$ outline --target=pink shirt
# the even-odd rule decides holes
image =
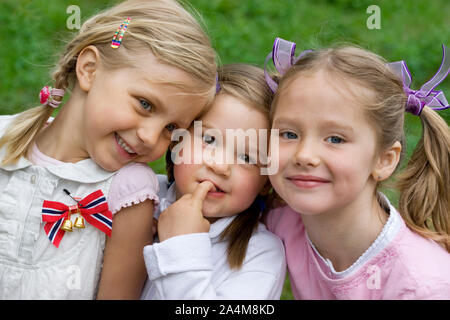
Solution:
[[[390,216],[380,235],[361,257],[349,269],[336,273],[330,261],[321,257],[310,241],[308,237],[300,215],[287,206],[270,210],[267,221],[268,229],[278,235],[284,243],[288,268],[292,290],[296,299],[450,299],[450,254],[436,243],[420,236],[410,230],[394,207],[390,206]]]

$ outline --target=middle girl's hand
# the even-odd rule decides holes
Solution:
[[[178,200],[161,213],[158,223],[158,237],[161,242],[167,239],[175,236],[184,234],[208,232],[210,227],[210,224],[208,220],[204,218],[202,212],[203,202],[210,189],[213,188],[213,184],[209,181],[204,181],[198,185],[192,194],[185,194]]]

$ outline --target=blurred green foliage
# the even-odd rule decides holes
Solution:
[[[325,47],[336,43],[351,42],[373,51],[391,61],[406,60],[413,77],[412,88],[417,89],[437,71],[442,58],[441,43],[450,46],[450,0],[404,0],[400,1],[386,0],[313,0],[193,0],[189,3],[200,13],[211,37],[213,44],[220,56],[220,63],[245,62],[263,66],[265,57],[270,52],[275,36],[297,42],[297,54],[301,49]],[[58,53],[67,41],[78,30],[68,30],[66,23],[70,15],[66,10],[71,5],[80,6],[82,22],[95,13],[118,2],[105,0],[61,0],[57,1],[39,0],[1,0],[0,5],[0,19],[2,26],[0,37],[0,114],[16,113],[38,104],[38,94],[43,85],[50,85],[50,71],[56,62]],[[421,132],[420,121],[417,117],[406,115],[406,128],[409,154],[420,137]],[[377,4],[381,10],[381,29],[368,30],[366,22],[370,15],[366,11],[369,5]],[[151,165],[156,172],[164,172],[164,163],[161,159]],[[448,78],[440,87],[450,100],[450,82]],[[283,293],[282,299],[293,299],[287,282],[287,288]],[[450,123],[450,110],[439,112]],[[395,193],[388,193],[391,198],[395,199]]]

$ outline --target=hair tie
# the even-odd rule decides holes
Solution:
[[[62,101],[63,95],[64,97],[65,90],[61,89],[53,88],[48,86],[44,86],[41,90],[39,94],[40,103],[43,105],[47,105],[53,107],[53,108],[57,108]],[[60,100],[56,100],[55,97],[60,97],[61,99]]]
[[[418,90],[412,90],[410,87],[412,80],[411,74],[404,60],[386,64],[392,71],[402,79],[404,91],[407,95],[407,102],[405,107],[405,111],[420,117],[421,112],[425,105],[436,111],[450,108],[450,106],[443,92],[435,90],[433,89],[436,87],[446,78],[450,71],[450,59],[446,55],[447,47],[442,44],[443,54],[442,61],[439,69],[433,77]]]
[[[216,71],[216,95],[221,89],[221,87],[219,81],[218,73]]]
[[[272,52],[267,55],[265,62],[264,69],[266,82],[274,94],[279,86],[270,76],[267,71],[267,64],[271,58],[274,65],[279,74],[282,76],[302,57],[306,54],[314,50],[305,50],[300,53],[298,57],[295,56],[296,43],[285,40],[277,37],[274,42]]]

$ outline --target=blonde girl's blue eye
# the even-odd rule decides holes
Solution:
[[[148,101],[144,99],[140,99],[139,101],[142,108],[146,111],[152,111],[153,107]]]
[[[297,134],[294,133],[289,131],[285,131],[287,132],[282,132],[281,134],[282,138],[289,139],[289,140],[293,139],[297,139],[298,138]]]
[[[342,137],[335,136],[331,136],[326,139],[326,141],[331,143],[334,144],[340,144],[344,142],[344,139],[340,138]]]

